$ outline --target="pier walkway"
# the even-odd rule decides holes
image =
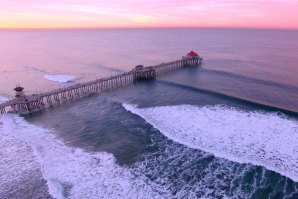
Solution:
[[[128,72],[121,74],[105,78],[97,79],[96,80],[80,84],[73,85],[65,88],[44,93],[29,95],[22,98],[16,98],[6,103],[0,104],[0,115],[7,112],[11,112],[21,114],[28,114],[34,112],[65,102],[78,99],[93,93],[101,92],[113,89],[127,85],[137,81],[153,79],[167,72],[187,67],[196,67],[202,65],[202,58],[198,56],[186,56],[179,60],[174,61],[160,64],[159,65],[144,67],[141,65],[136,66],[134,69]]]

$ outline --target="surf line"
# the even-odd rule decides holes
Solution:
[[[177,83],[161,80],[156,81],[160,84],[171,87],[175,87],[202,93],[215,96],[220,97],[239,102],[252,106],[254,106],[261,109],[273,112],[279,112],[287,115],[293,117],[298,118],[298,112],[288,109],[272,105],[260,102],[250,100],[242,97],[229,95],[224,93],[207,89],[199,87],[193,87],[188,85],[184,85]]]
[[[23,115],[29,114],[35,112],[42,110],[48,107],[52,107],[57,104],[62,104],[60,103],[76,100],[94,93],[103,92],[109,90],[115,89],[129,84],[139,82],[137,81],[150,80],[157,78],[156,77],[164,74],[168,72],[188,67],[197,67],[202,66],[203,58],[199,56],[196,52],[192,51],[185,56],[183,55],[181,59],[152,66],[148,66],[138,65],[130,71],[128,72],[106,78],[98,79],[81,84],[78,84],[61,89],[43,93],[30,95],[28,96],[24,94],[24,87],[18,86],[14,89],[16,92],[16,98],[6,103],[0,104],[0,114],[5,114],[3,113],[10,112],[17,113]]]

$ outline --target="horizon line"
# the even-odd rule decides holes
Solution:
[[[6,28],[0,27],[0,30],[102,30],[121,29],[168,29],[227,29],[234,30],[232,29],[239,30],[280,30],[297,31],[298,29],[298,28],[287,28],[267,27],[263,27],[265,28],[259,27],[178,27],[172,26],[174,27],[47,27],[41,27],[31,28],[27,27],[19,28]]]

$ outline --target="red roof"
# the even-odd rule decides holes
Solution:
[[[196,53],[197,52],[191,51],[186,55],[189,56],[193,57],[194,56],[198,56],[198,54]]]
[[[12,90],[19,91],[23,91],[24,88],[19,86],[18,86]]]

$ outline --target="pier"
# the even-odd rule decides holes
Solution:
[[[23,95],[22,97],[23,87],[18,87],[14,90],[20,93],[16,95],[16,98],[6,103],[0,104],[0,114],[3,114],[7,112],[11,112],[21,114],[29,114],[38,111],[42,110],[48,107],[52,107],[57,104],[61,104],[69,101],[76,100],[80,98],[85,97],[93,93],[103,92],[109,90],[121,87],[129,84],[144,80],[150,80],[154,79],[158,76],[162,75],[168,72],[187,67],[197,67],[202,65],[202,58],[198,56],[199,55],[192,51],[186,55],[182,57],[182,59],[161,64],[153,66],[149,66],[145,67],[143,65],[139,65],[130,71],[125,73],[105,78],[97,79],[86,83],[73,85],[65,88],[44,93],[29,95],[27,96]]]

